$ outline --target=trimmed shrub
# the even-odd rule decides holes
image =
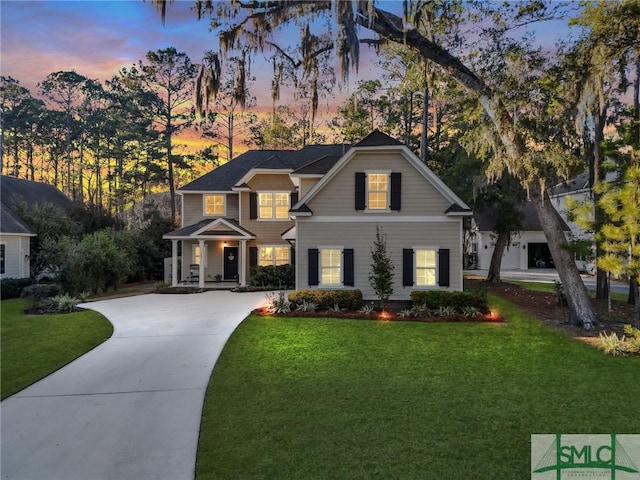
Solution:
[[[327,290],[317,289],[315,290],[299,290],[289,294],[289,301],[297,305],[307,302],[312,302],[318,305],[318,309],[325,310],[332,308],[337,304],[342,308],[352,311],[358,311],[364,304],[362,292],[356,289],[342,290]]]
[[[425,306],[426,309],[433,310],[437,310],[441,308],[453,308],[462,313],[465,308],[473,307],[484,313],[489,311],[486,297],[477,293],[465,292],[454,292],[434,290],[428,291],[412,291],[411,298],[414,306]]]
[[[18,278],[5,278],[0,281],[0,299],[4,299],[19,298],[24,288],[32,284],[32,280],[28,278],[16,279]]]
[[[50,301],[51,298],[61,294],[61,287],[57,284],[34,284],[24,288],[21,293],[20,297],[29,300],[33,306],[37,306],[46,301]]]
[[[251,278],[250,283],[252,286],[267,287],[272,287],[278,289],[290,289],[295,287],[295,274],[293,265],[288,265],[270,266],[256,266],[251,269]]]

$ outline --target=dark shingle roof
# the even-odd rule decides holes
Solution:
[[[305,165],[299,168],[292,173],[296,174],[307,175],[320,174],[324,174],[328,172],[337,162],[341,157],[337,155],[326,155]]]
[[[7,234],[11,233],[14,234],[19,234],[28,235],[33,233],[6,205],[2,204],[0,214],[0,232]]]
[[[590,188],[589,173],[585,172],[568,181],[559,184],[549,189],[549,195],[551,196],[569,193]]]
[[[291,152],[285,159],[289,168],[296,170],[327,156],[337,156],[338,158],[344,155],[350,148],[350,146],[345,144],[321,144],[317,145],[308,145],[297,151]]]
[[[403,145],[403,143],[376,129],[359,142],[354,145],[354,147],[369,146],[375,146],[398,145]]]
[[[215,219],[209,218],[188,226],[186,226],[166,234],[162,237],[168,239],[174,237],[186,237],[215,221]],[[229,218],[224,218],[225,221],[232,224],[241,232],[249,236],[256,236],[252,232],[241,226],[236,220]],[[211,232],[204,231],[202,235],[210,235],[233,236],[239,233],[236,231],[223,231],[218,230]]]
[[[520,231],[543,231],[532,203],[530,202],[526,202],[518,208],[520,213],[521,227]],[[495,227],[497,213],[495,209],[487,208],[481,209],[474,209],[474,213],[473,217],[480,231],[493,231]],[[570,227],[565,223],[556,211],[556,215],[560,218],[564,231],[570,231]]]
[[[350,147],[346,145],[309,145],[297,151],[281,150],[254,150],[246,152],[232,160],[179,189],[181,191],[230,191],[250,170],[255,168],[296,170],[323,157],[330,156],[342,156]]]
[[[25,202],[28,208],[32,209],[39,205],[49,203],[64,211],[69,211],[72,206],[72,201],[59,190],[55,186],[51,185],[3,175],[0,180],[1,203],[10,209],[16,202]]]
[[[242,154],[234,159],[195,180],[179,189],[181,191],[231,191],[232,187],[250,170],[267,161],[272,157],[277,157],[289,153],[289,151],[281,150],[252,150]]]

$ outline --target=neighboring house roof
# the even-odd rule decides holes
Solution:
[[[47,204],[51,204],[63,211],[68,212],[73,205],[70,199],[61,192],[55,186],[4,175],[0,179],[1,216],[0,218],[0,232],[6,234],[35,235],[21,219],[13,211],[13,206],[20,202],[24,202],[29,210],[33,209],[40,205]]]
[[[51,204],[65,211],[69,211],[73,205],[70,199],[54,186],[46,184],[4,175],[1,178],[1,185],[0,192],[2,204],[11,209],[16,202],[24,201],[29,209],[32,209],[39,205],[47,203]]]
[[[5,204],[2,204],[0,214],[0,232],[4,234],[13,234],[29,236],[36,236]]]
[[[571,193],[576,192],[590,188],[589,172],[586,172],[581,174],[570,180],[561,183],[549,189],[549,195],[553,197],[553,196],[557,196]]]
[[[526,202],[518,208],[521,215],[521,227],[519,231],[544,231],[539,221],[532,202]],[[479,231],[486,231],[490,232],[494,231],[497,217],[497,212],[491,208],[483,208],[481,209],[474,209],[474,213],[473,217]],[[571,230],[566,223],[556,211],[555,213],[561,221],[564,232]]]

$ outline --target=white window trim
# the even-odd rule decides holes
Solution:
[[[203,251],[200,252],[200,259],[203,263],[203,265],[206,269],[207,265],[207,255],[208,245],[205,243],[203,250]],[[196,254],[195,256],[196,249],[199,249],[200,247],[199,243],[195,243],[192,245],[191,252],[191,257],[192,261],[191,264],[200,264],[195,260]]]
[[[333,289],[340,289],[345,288],[344,283],[344,246],[318,246],[318,288]],[[322,250],[339,250],[341,255],[340,264],[340,283],[334,284],[322,284]]]
[[[371,170],[369,171],[365,171],[365,199],[366,207],[364,212],[369,214],[384,213],[391,213],[390,205],[391,201],[391,170]],[[386,209],[371,209],[369,206],[369,174],[385,174],[387,177],[387,190]]]
[[[225,217],[227,213],[227,207],[228,199],[226,194],[222,193],[208,193],[202,195],[202,209],[204,217]],[[219,214],[208,214],[206,211],[206,200],[207,196],[223,196],[223,213]]]
[[[283,248],[287,249],[287,255],[288,265],[291,261],[291,253],[289,245],[281,245],[265,244],[263,245],[257,245],[258,251],[258,261],[257,265],[260,266],[260,248]],[[276,263],[275,249],[273,253],[271,265],[276,267]]]
[[[412,248],[414,253],[413,272],[413,288],[417,290],[430,290],[439,289],[439,253],[440,247],[432,245],[423,245],[419,246],[413,246]],[[417,271],[416,250],[435,250],[435,285],[417,285],[417,277],[416,273]]]
[[[281,190],[274,190],[272,191],[257,191],[257,217],[256,221],[271,221],[286,222],[290,221],[289,215],[285,218],[275,218],[276,213],[275,194],[286,194],[288,201],[288,208],[291,209],[291,191]],[[271,194],[272,196],[272,217],[268,218],[260,218],[260,194]]]

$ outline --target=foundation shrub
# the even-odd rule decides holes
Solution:
[[[0,299],[7,299],[16,298],[20,297],[23,289],[28,286],[32,284],[32,280],[28,278],[5,278],[0,281]]]
[[[299,290],[289,294],[289,301],[297,305],[307,302],[312,302],[318,305],[318,310],[328,310],[338,304],[340,308],[352,311],[357,311],[362,307],[364,303],[361,291],[356,289],[350,290]]]
[[[294,288],[295,284],[295,278],[294,267],[291,265],[280,265],[278,266],[256,266],[251,269],[251,278],[250,282],[251,286],[262,287],[272,287],[278,289],[287,289]]]
[[[480,294],[468,292],[455,292],[432,290],[434,291],[413,291],[411,294],[411,299],[414,306],[423,306],[427,309],[432,310],[437,310],[443,308],[452,308],[459,312],[463,312],[468,308],[472,307],[483,313],[488,312],[488,305],[486,296]]]

